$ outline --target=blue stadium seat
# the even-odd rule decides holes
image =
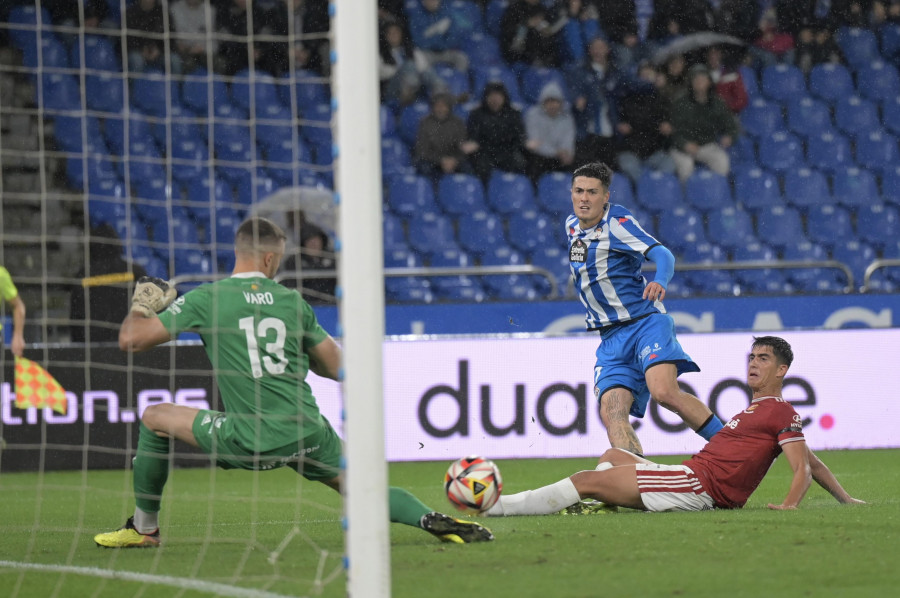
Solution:
[[[44,73],[41,78],[42,85],[35,89],[36,101],[45,111],[81,111],[81,93],[77,80],[69,74],[53,73]]]
[[[800,216],[796,209],[785,206],[773,206],[758,210],[756,214],[756,228],[757,238],[762,242],[781,250],[790,245],[806,240]]]
[[[479,211],[461,216],[458,223],[458,241],[462,248],[471,253],[479,256],[490,252],[499,247],[508,246],[502,220],[496,215],[489,211]]]
[[[835,104],[835,122],[838,129],[853,138],[881,128],[881,124],[876,104],[871,101],[858,96],[851,96],[838,100]]]
[[[223,77],[211,75],[204,69],[198,69],[185,76],[181,89],[181,96],[185,105],[200,115],[205,115],[213,111],[216,106],[230,103],[228,88]]]
[[[759,143],[759,161],[761,166],[779,174],[782,174],[794,168],[804,165],[803,148],[802,142],[793,134],[779,131],[762,138]]]
[[[398,139],[393,138],[382,139],[381,145],[382,149],[382,175],[385,180],[389,181],[398,176],[404,176],[416,173],[411,163],[410,151],[405,143]]]
[[[299,69],[291,73],[284,73],[284,82],[294,81],[293,93],[295,94],[295,99],[291,98],[291,89],[289,85],[282,84],[278,86],[279,95],[283,104],[289,108],[294,100],[301,114],[305,107],[329,102],[330,96],[328,86],[322,76],[312,71]]]
[[[811,93],[823,99],[830,104],[834,104],[837,100],[853,95],[855,91],[854,83],[849,70],[843,65],[829,62],[816,65],[810,70],[809,79],[809,88]]]
[[[856,160],[857,164],[876,173],[880,173],[898,164],[898,142],[897,138],[881,130],[877,130],[856,138]]]
[[[805,77],[799,68],[790,64],[781,63],[764,67],[762,71],[762,90],[765,96],[780,103],[784,103],[795,98],[805,96],[807,92]]]
[[[571,293],[571,274],[569,256],[568,251],[565,247],[552,245],[539,248],[530,254],[530,261],[532,265],[543,268],[552,274],[556,282],[559,296],[566,296]],[[543,288],[542,282],[537,283],[538,288]]]
[[[404,228],[402,219],[389,211],[385,210],[382,215],[383,241],[385,253],[395,248],[407,246],[406,234]]]
[[[889,246],[892,241],[896,242],[900,237],[900,210],[895,206],[884,204],[875,204],[861,207],[856,211],[856,224],[857,238],[881,250]]]
[[[895,135],[900,136],[900,94],[897,97],[886,100],[881,104],[882,118],[882,123],[887,131]]]
[[[530,66],[525,68],[521,74],[521,90],[523,99],[528,105],[538,104],[540,94],[545,85],[551,82],[557,83],[568,101],[568,95],[566,78],[563,72],[555,68],[539,66]]]
[[[738,169],[734,171],[734,185],[735,199],[742,204],[745,209],[755,210],[763,207],[783,204],[777,178],[772,173],[757,167]]]
[[[443,176],[438,183],[437,200],[444,213],[455,216],[486,209],[486,204],[484,187],[480,179],[474,175],[462,174],[449,174]]]
[[[127,149],[127,160],[119,163],[121,174],[124,180],[130,180],[131,184],[135,185],[142,182],[165,178],[166,174],[161,153],[153,142],[148,142],[141,140],[130,140]],[[124,179],[126,171],[130,179]]]
[[[750,269],[733,271],[735,277],[741,288],[742,294],[783,294],[792,290],[782,270],[771,268],[762,269]],[[735,247],[733,251],[733,260],[738,261],[754,261],[777,262],[777,255],[772,248],[757,242],[753,242]]]
[[[885,58],[889,60],[895,60],[900,57],[900,24],[888,22],[881,25],[878,32],[881,54]]]
[[[674,174],[651,170],[645,170],[641,175],[637,183],[636,196],[640,205],[654,214],[670,210],[683,205],[685,201],[680,182]]]
[[[539,248],[553,243],[555,238],[562,236],[562,232],[558,224],[540,211],[535,209],[515,212],[509,216],[508,225],[510,244],[515,248],[530,254]]]
[[[388,188],[388,204],[394,213],[405,218],[415,218],[424,213],[437,211],[432,183],[429,179],[418,175],[405,175],[391,179]]]
[[[473,277],[465,275],[456,275],[454,276],[432,276],[430,280],[432,288],[437,298],[455,301],[466,301],[481,302],[486,298],[486,294],[480,283]],[[432,254],[430,261],[430,267],[469,267],[474,265],[474,261],[471,256],[464,251],[457,249],[448,249]]]
[[[810,137],[808,141],[806,162],[811,167],[830,173],[853,163],[849,140],[840,133],[826,132]]]
[[[83,41],[85,49],[83,63],[81,55],[81,44],[80,40],[73,43],[70,50],[70,63],[78,68],[82,65],[90,71],[104,71],[121,75],[122,71],[119,58],[119,54],[108,37],[99,35],[88,35],[83,36]]]
[[[411,268],[422,267],[424,264],[422,256],[415,252],[409,247],[405,245],[399,245],[390,250],[385,250],[384,257],[384,266],[387,268]]]
[[[112,195],[108,196],[92,195],[88,196],[87,214],[90,225],[93,229],[105,223],[115,227],[118,221],[126,217],[126,201],[124,198],[124,188],[120,184],[119,188],[121,196],[117,197]]]
[[[386,297],[389,302],[405,304],[416,303],[428,304],[434,302],[434,295],[431,289],[429,281],[423,278],[409,276],[411,277],[387,277],[385,280],[385,287]]]
[[[712,243],[729,250],[756,242],[752,219],[749,213],[741,209],[732,206],[706,212],[707,226],[707,233],[706,238]]]
[[[836,244],[832,249],[832,258],[845,264],[850,268],[854,279],[854,289],[859,288],[862,284],[866,269],[871,262],[877,259],[877,254],[874,248],[867,244],[856,239],[852,239],[843,243]]]
[[[39,45],[36,36],[30,37],[26,47],[20,48],[23,53],[23,66],[29,69],[47,68],[56,69],[66,69],[71,68],[68,53],[65,47],[52,32],[46,31],[41,34]]]
[[[8,34],[14,45],[21,49],[26,46],[28,42],[34,38],[36,34],[33,29],[29,30],[29,27],[33,28],[37,26],[39,21],[43,27],[52,24],[51,16],[46,8],[40,8],[40,15],[34,4],[28,5],[23,3],[22,5],[10,7],[8,19],[10,24],[22,27],[11,27]]]
[[[508,215],[517,212],[537,208],[533,187],[531,181],[525,175],[495,170],[488,181],[487,190],[487,198],[488,204],[492,210],[501,215]]]
[[[180,105],[180,92],[176,82],[166,77],[164,73],[156,71],[148,71],[143,73],[131,75],[132,83],[131,100],[133,104],[147,114],[161,118],[168,116],[170,105]]]
[[[826,205],[822,206],[814,206],[809,209],[807,217],[807,238],[811,241],[829,248],[842,244],[855,237],[850,213],[842,207],[833,205]]]
[[[571,175],[561,172],[550,172],[541,176],[537,182],[537,200],[540,207],[550,214],[562,218],[572,212],[571,191]],[[612,185],[610,203],[623,203],[615,183],[619,176],[614,176]]]
[[[75,116],[59,115],[54,118],[53,125],[53,133],[59,147],[64,151],[81,153],[85,143],[100,138],[100,126],[97,118],[89,115],[85,116]]]
[[[758,96],[750,101],[748,106],[740,113],[739,120],[744,131],[756,138],[762,138],[785,128],[781,105]]]
[[[756,71],[751,67],[747,65],[741,65],[738,69],[744,82],[745,87],[750,98],[753,99],[759,97],[761,93],[759,82]]]
[[[93,111],[118,115],[124,111],[125,83],[120,74],[104,72],[95,75],[85,75],[85,99],[88,108]]]
[[[310,151],[300,139],[293,140],[288,136],[278,143],[264,147],[265,165],[268,174],[282,185],[294,185],[296,176],[301,172],[297,167],[298,164],[307,164],[311,163]]]
[[[895,166],[884,171],[882,177],[882,200],[896,206],[900,206],[900,166]]]
[[[202,139],[196,140],[183,139],[172,143],[171,152],[169,156],[171,165],[173,178],[180,184],[186,186],[198,178],[207,175],[210,157],[206,143]]]
[[[841,289],[837,279],[838,271],[833,269],[817,267],[809,267],[807,268],[792,268],[786,271],[788,278],[800,291],[817,291],[819,283],[835,292]],[[818,262],[830,259],[826,249],[820,245],[804,240],[797,243],[786,246],[783,253],[783,259],[787,261]]]
[[[259,105],[280,104],[280,100],[274,77],[267,73],[258,71],[252,72],[247,68],[236,73],[231,83],[230,90],[232,102],[236,105],[243,108],[249,112],[255,112],[254,107]]]
[[[216,167],[220,175],[224,176],[234,183],[246,172],[252,162],[260,157],[255,146],[251,144],[249,134],[232,136],[228,135],[216,135],[215,144]],[[217,123],[216,127],[217,131],[225,126]]]
[[[481,282],[492,298],[511,300],[528,300],[537,298],[537,294],[532,277],[524,275],[505,274],[503,275],[486,275],[481,277]],[[481,266],[523,265],[527,263],[522,253],[509,247],[500,247],[481,256]]]
[[[392,109],[388,106],[384,104],[380,104],[379,111],[380,132],[381,138],[390,137],[396,137],[398,133],[396,118]]]
[[[823,172],[808,168],[800,168],[788,171],[784,176],[785,192],[785,199],[789,205],[805,210],[811,206],[834,204],[836,202],[829,188],[827,179]]]
[[[493,65],[498,66],[504,64],[498,40],[496,37],[477,32],[471,35],[462,49],[467,55],[471,65]]]
[[[711,270],[693,271],[689,270],[682,273],[684,282],[701,295],[722,296],[734,295],[735,281],[729,272],[724,270]],[[687,247],[683,255],[683,264],[708,264],[726,262],[727,256],[724,250],[715,244],[700,242]]]
[[[870,171],[854,167],[849,167],[835,172],[833,179],[834,196],[841,205],[852,208],[856,208],[881,203],[881,199],[878,190],[875,175]]]
[[[610,191],[610,202],[616,204],[622,205],[630,210],[637,208],[638,205],[634,195],[634,191],[631,180],[622,173],[615,173],[612,178],[609,189]],[[571,195],[570,191],[571,183],[571,178],[568,174],[564,173],[565,182],[561,186],[565,191],[568,198],[568,204],[567,208],[571,208]]]
[[[806,138],[834,129],[832,122],[829,106],[822,101],[807,96],[803,96],[788,102],[787,107],[787,125],[791,131]]]
[[[486,32],[492,36],[499,38],[501,30],[501,23],[503,15],[510,3],[510,0],[488,0],[485,5],[484,19]]]
[[[666,213],[664,217],[660,219],[658,230],[659,240],[667,247],[675,253],[681,255],[687,246],[706,241],[703,215],[696,209],[686,206],[680,206]]]
[[[756,145],[753,137],[746,135],[738,135],[734,140],[733,144],[728,148],[727,152],[731,162],[732,168],[753,167],[757,167]]]
[[[401,139],[410,146],[414,145],[415,143],[420,122],[430,111],[430,107],[428,103],[423,101],[419,101],[404,107],[400,114],[399,128],[398,132]]]
[[[447,217],[442,214],[433,212],[423,212],[408,219],[408,241],[411,248],[429,258],[435,253],[458,248],[455,237],[453,222]]]
[[[327,104],[318,104],[308,107],[302,114],[301,130],[304,137],[313,144],[319,146],[330,146],[332,143],[332,132],[331,127],[332,113],[331,105]]]
[[[525,104],[519,86],[517,76],[510,68],[503,65],[495,64],[483,64],[475,63],[472,65],[473,77],[473,97],[480,101],[484,89],[488,82],[498,81],[504,84],[508,93],[511,102],[517,104]]]
[[[247,209],[254,204],[262,201],[280,189],[280,185],[275,180],[268,176],[256,176],[255,179],[249,171],[247,175],[240,178],[236,181],[237,200],[240,205]],[[209,195],[208,188],[209,184],[207,180],[207,191],[206,196],[208,199]],[[226,181],[219,181],[225,184]],[[227,180],[227,184],[232,183]]]
[[[697,169],[687,180],[685,186],[685,194],[688,204],[703,212],[710,210],[733,206],[733,200],[727,177],[705,169]]]
[[[258,116],[254,127],[257,143],[261,145],[263,150],[273,147],[279,147],[286,141],[290,141],[295,133],[299,135],[292,120],[291,114],[289,110],[280,106],[271,106],[272,111],[263,116]]]
[[[435,74],[443,81],[447,88],[448,93],[450,93],[456,101],[468,99],[471,95],[471,85],[468,76],[466,72],[459,71],[448,65],[444,64],[439,64],[434,67]]]
[[[836,40],[848,64],[857,70],[879,57],[877,38],[872,30],[854,27],[840,27],[836,35]]]
[[[900,95],[900,77],[895,66],[883,60],[877,59],[857,70],[857,89],[860,95],[873,101],[878,102],[892,99]]]

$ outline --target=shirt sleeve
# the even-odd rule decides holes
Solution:
[[[609,213],[610,249],[627,253],[639,254],[642,259],[649,248],[660,243],[653,236],[646,232],[632,215],[626,210],[620,208],[614,213]]]
[[[18,296],[18,292],[8,271],[4,267],[0,266],[0,297],[4,300],[9,301]]]
[[[782,406],[781,411],[776,421],[778,423],[777,438],[779,446],[788,443],[805,439],[802,428],[802,418],[794,409],[790,404],[785,402]]]
[[[210,294],[205,287],[201,286],[179,297],[165,310],[159,314],[160,320],[173,337],[187,330],[195,330],[210,327],[209,315],[213,312],[211,308]]]
[[[302,312],[301,314],[303,330],[305,331],[303,338],[302,347],[304,352],[317,345],[327,338],[329,335],[321,326],[318,322],[315,313],[309,304],[302,300],[301,307]]]

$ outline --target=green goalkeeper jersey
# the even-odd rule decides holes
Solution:
[[[296,290],[288,289],[257,272],[239,274],[211,284],[202,285],[176,299],[159,317],[173,337],[184,330],[200,334],[213,368],[225,410],[233,421],[236,438],[248,448],[263,452],[295,443],[325,423],[306,379],[309,369],[308,349],[322,342],[328,335],[319,324],[312,309]]]

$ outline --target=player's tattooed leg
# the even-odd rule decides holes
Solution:
[[[629,413],[633,400],[631,393],[627,389],[619,388],[614,388],[605,393],[601,400],[601,418],[607,429],[608,437],[612,447],[623,449],[638,455],[643,455],[642,446],[629,420]]]

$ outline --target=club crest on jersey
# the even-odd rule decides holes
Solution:
[[[572,244],[570,248],[570,262],[585,263],[586,261],[587,245],[580,239],[576,239]]]
[[[756,404],[751,404],[742,412],[747,413],[751,413],[757,409],[758,405]]]

